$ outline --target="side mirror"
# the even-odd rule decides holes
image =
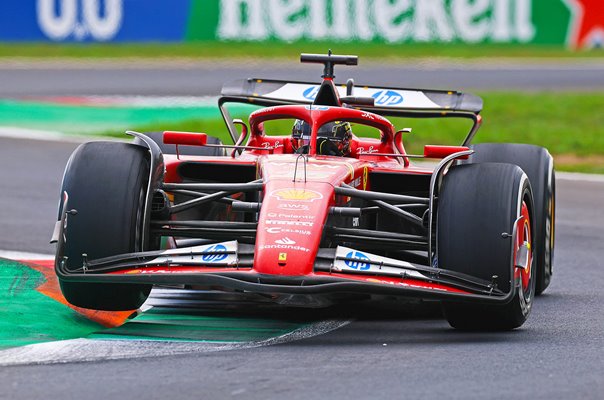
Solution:
[[[445,158],[450,155],[460,152],[470,150],[468,147],[462,146],[450,146],[428,145],[424,145],[424,157],[429,158],[434,158],[441,159]],[[468,155],[459,157],[459,159],[468,159]]]
[[[164,131],[163,136],[163,140],[164,144],[184,145],[197,146],[202,146],[206,145],[207,141],[207,134],[203,133],[186,132],[172,131]]]
[[[186,132],[170,131],[164,131],[163,136],[163,140],[164,144],[171,144],[176,145],[176,155],[178,159],[180,158],[179,151],[179,145],[201,146],[205,146],[207,142],[207,134],[203,133]]]

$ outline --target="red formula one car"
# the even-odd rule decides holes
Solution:
[[[458,92],[355,86],[351,79],[346,85],[334,85],[334,65],[356,65],[358,57],[329,55],[302,54],[300,61],[325,64],[321,84],[250,79],[225,84],[218,103],[234,144],[227,145],[203,133],[169,132],[141,134],[134,131],[135,143],[94,142],[81,145],[70,158],[63,179],[58,220],[53,238],[57,244],[56,271],[66,300],[84,308],[112,310],[136,309],[145,301],[153,285],[181,285],[260,294],[285,305],[311,307],[324,306],[343,299],[376,296],[397,296],[441,300],[448,323],[459,329],[511,329],[522,325],[530,312],[534,296],[547,288],[552,272],[555,183],[552,157],[544,148],[518,144],[470,144],[481,123],[482,99]],[[396,129],[388,118],[465,118],[471,122],[471,130],[460,146],[425,145],[422,155],[407,154],[402,139],[410,129]],[[255,106],[247,124],[231,117],[230,106]],[[440,160],[429,168],[411,163],[418,157]]]

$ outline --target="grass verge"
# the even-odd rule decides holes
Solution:
[[[604,50],[598,49],[575,51],[552,45],[526,45],[522,46],[502,44],[403,44],[369,43],[299,41],[291,43],[265,42],[205,42],[201,41],[181,44],[146,43],[142,44],[108,44],[104,43],[68,44],[42,43],[0,43],[0,58],[24,57],[41,58],[116,58],[137,57],[153,59],[162,58],[223,59],[241,58],[290,59],[299,57],[299,53],[325,53],[331,48],[335,54],[357,54],[364,59],[397,60],[412,58],[431,58],[435,57],[468,59],[497,57],[502,58],[536,58],[545,60],[551,58],[604,58]]]

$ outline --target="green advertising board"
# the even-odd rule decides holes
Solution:
[[[477,43],[530,44],[577,48],[599,46],[604,43],[604,0],[169,0],[5,0],[0,3],[0,42],[152,42],[175,43],[187,41],[251,41],[262,42],[333,41],[357,43]]]
[[[402,43],[493,43],[563,45],[576,48],[580,47],[599,46],[604,42],[604,0],[193,0],[186,36],[186,40],[267,41],[329,40],[340,41]]]

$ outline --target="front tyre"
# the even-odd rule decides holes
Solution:
[[[110,142],[92,142],[81,145],[73,152],[65,171],[61,193],[67,193],[67,210],[63,210],[63,204],[60,205],[60,217],[65,211],[76,210],[67,216],[57,250],[55,265],[56,269],[64,261],[61,271],[77,272],[83,264],[83,253],[90,260],[121,254],[146,250],[143,241],[143,217],[149,179],[149,153],[146,148],[133,144]],[[150,285],[89,283],[73,282],[59,277],[61,289],[68,302],[79,307],[102,310],[129,310],[138,308],[144,303],[151,289]]]
[[[505,304],[477,304],[458,302],[443,302],[444,315],[452,327],[464,330],[509,330],[521,326],[526,320],[531,310],[535,291],[536,269],[533,254],[533,198],[530,183],[525,173],[517,166],[509,164],[485,163],[452,167],[444,178],[440,191],[437,214],[437,255],[438,267],[490,281],[496,276],[497,287],[506,293],[512,293],[511,301]]]
[[[555,212],[555,174],[553,158],[545,148],[533,145],[523,144],[493,143],[484,143],[470,146],[475,151],[465,163],[473,163],[496,162],[518,165],[527,175],[530,181],[534,198],[534,219],[535,229],[533,233],[534,253],[536,261],[536,295],[540,294],[549,286],[553,272]]]

